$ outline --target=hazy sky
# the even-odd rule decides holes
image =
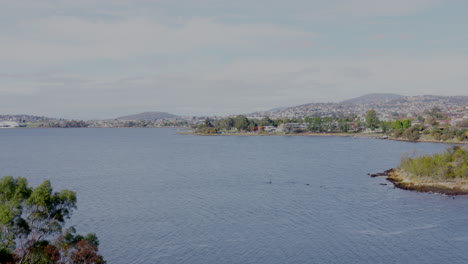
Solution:
[[[468,95],[468,1],[462,0],[150,0],[0,0],[0,114],[22,113],[71,118],[107,118],[144,111],[164,111],[184,115],[213,115],[241,113],[319,101],[337,101],[372,92],[388,92],[409,95],[427,94],[450,95]]]

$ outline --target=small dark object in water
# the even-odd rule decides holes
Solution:
[[[388,184],[384,183],[380,183],[380,185],[385,185],[386,186]]]
[[[311,185],[307,183],[308,184],[304,184],[307,186]]]

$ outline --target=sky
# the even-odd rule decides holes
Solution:
[[[172,0],[0,0],[0,114],[28,114],[77,119],[104,119],[146,111],[162,111],[180,115],[219,115],[245,113],[314,102],[335,102],[370,93],[395,93],[405,95],[468,95],[468,1],[462,0]]]

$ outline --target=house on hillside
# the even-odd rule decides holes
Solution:
[[[307,127],[307,125],[302,123],[286,123],[285,125],[284,123],[284,128],[299,129],[306,129]]]
[[[263,131],[270,133],[272,132],[276,132],[277,130],[278,129],[274,126],[264,126],[263,129]]]

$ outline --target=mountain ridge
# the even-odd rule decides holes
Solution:
[[[361,96],[345,100],[340,102],[342,104],[356,104],[375,103],[384,102],[389,101],[400,98],[405,97],[405,96],[397,94],[389,93],[369,93],[371,94],[366,94]]]
[[[179,116],[165,112],[143,112],[141,113],[124,116],[122,116],[115,119],[122,120],[128,120],[126,121],[135,120],[154,121],[158,120],[165,119],[177,118]]]
[[[447,111],[450,109],[468,107],[468,96],[445,96],[429,95],[407,96],[402,96],[395,94],[369,94],[339,102],[319,103],[311,103],[293,106],[277,111],[263,111],[253,113],[247,116],[260,118],[266,116],[273,118],[298,118],[318,116],[342,116],[355,115],[364,116],[367,110],[373,109],[383,116],[389,119],[393,116],[402,116],[413,117],[422,113],[426,110],[430,110],[434,108],[438,108],[442,111]]]

